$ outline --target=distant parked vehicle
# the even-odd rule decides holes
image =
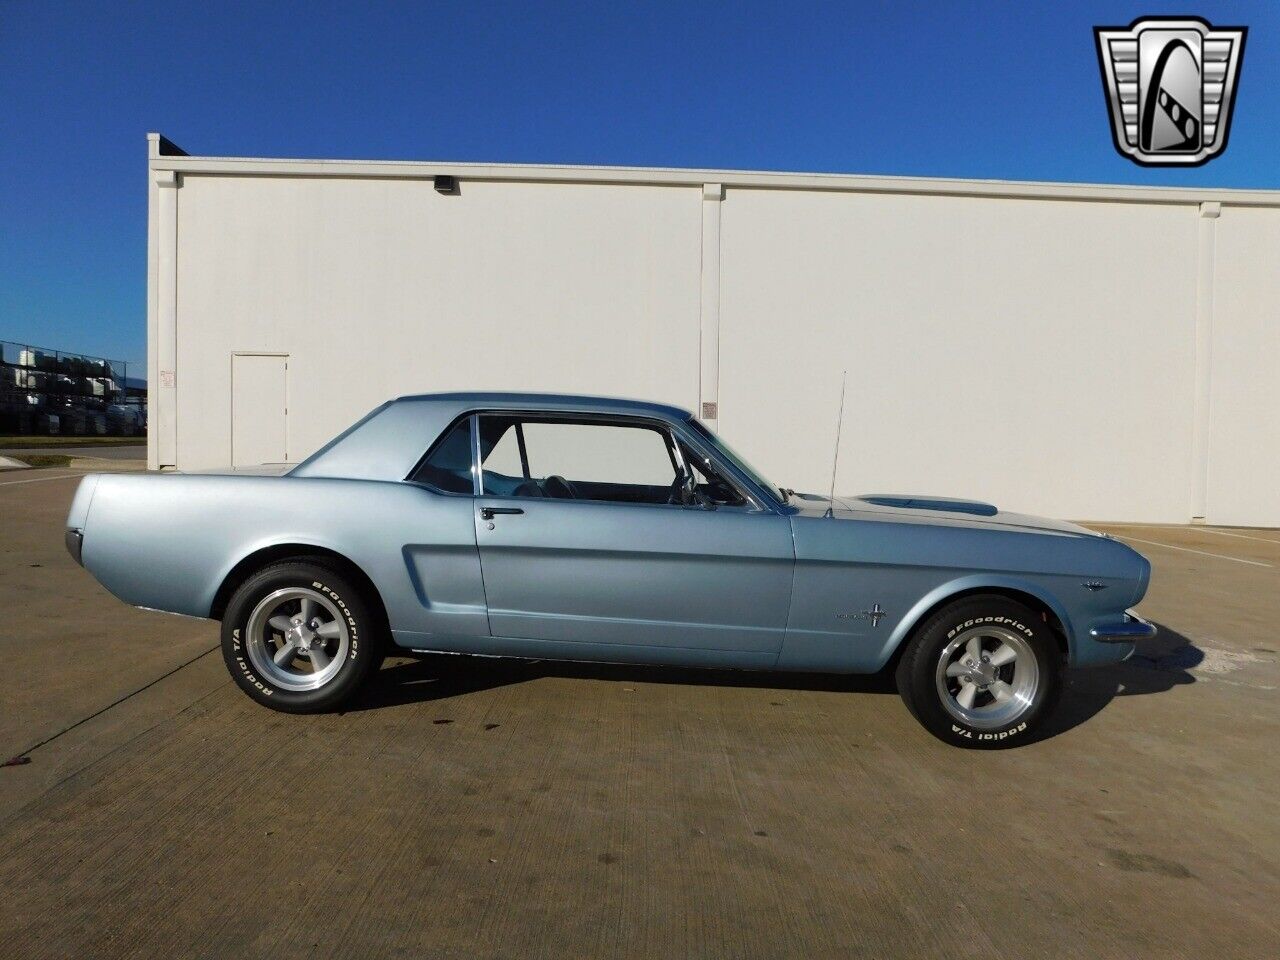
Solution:
[[[328,709],[348,699],[388,650],[866,674],[893,667],[904,702],[929,731],[955,746],[995,747],[1025,740],[1043,724],[1061,689],[1064,667],[1118,663],[1156,629],[1125,609],[1143,599],[1150,563],[1126,545],[1072,524],[1007,513],[977,501],[890,495],[831,497],[778,489],[690,414],[670,406],[600,398],[496,394],[409,396],[382,406],[283,477],[254,475],[90,475],[81,482],[67,519],[67,549],[111,592],[130,604],[221,620],[223,658],[237,684],[259,703],[288,713]]]
[[[134,436],[143,432],[145,428],[141,409],[137,406],[124,404],[112,404],[107,407],[106,412],[107,429],[109,433],[125,436]]]

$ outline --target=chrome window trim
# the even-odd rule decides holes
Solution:
[[[679,424],[655,417],[568,410],[530,410],[514,408],[485,408],[472,411],[472,442],[476,497],[502,501],[526,502],[533,498],[484,493],[480,440],[479,418],[483,416],[496,416],[522,420],[537,420],[638,427],[658,431],[674,446],[681,463],[687,467],[680,446],[681,441],[695,450],[708,460],[743,499],[747,505],[716,505],[713,509],[755,513],[775,513],[744,486],[736,471],[711,452]],[[653,504],[598,500],[582,500],[556,499],[557,503],[611,504],[629,506],[647,506],[689,509],[683,504]]]
[[[472,412],[469,417],[471,432],[472,462],[473,496],[477,498],[483,495],[483,472],[480,443],[479,419],[480,415],[478,412]]]

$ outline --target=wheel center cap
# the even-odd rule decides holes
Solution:
[[[304,651],[310,649],[311,644],[315,637],[314,632],[307,629],[305,625],[301,623],[297,623],[288,630],[286,634],[286,639],[298,646]]]
[[[994,682],[996,678],[996,668],[989,663],[985,662],[974,666],[970,668],[970,677],[973,682],[980,686],[987,686]]]

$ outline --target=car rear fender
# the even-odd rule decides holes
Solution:
[[[250,551],[224,573],[210,602],[208,617],[220,621],[231,597],[241,584],[259,570],[273,563],[304,558],[332,568],[351,579],[386,628],[389,624],[382,596],[375,583],[359,565],[337,550],[323,544],[292,541],[276,541]]]
[[[93,498],[102,474],[87,474],[78,485],[69,510],[66,522],[66,529],[82,531],[86,528]]]

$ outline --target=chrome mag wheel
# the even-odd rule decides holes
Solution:
[[[245,633],[245,646],[252,665],[265,678],[285,691],[309,691],[321,688],[340,672],[350,653],[350,635],[346,619],[333,602],[316,590],[304,587],[292,587],[273,591],[259,601],[248,618]]]
[[[953,718],[975,729],[1000,729],[1014,722],[1033,705],[1040,685],[1040,668],[1034,651],[1026,639],[1014,631],[991,625],[980,625],[961,632],[942,649],[936,668],[936,687],[943,707]]]

